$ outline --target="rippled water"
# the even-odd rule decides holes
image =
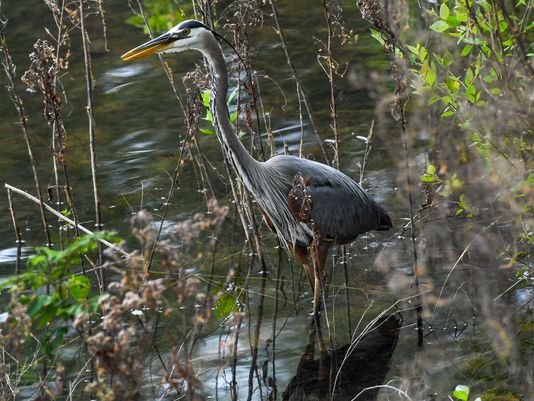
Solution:
[[[109,53],[95,38],[93,55],[99,186],[105,227],[116,230],[125,238],[131,238],[129,224],[132,213],[144,208],[154,212],[157,222],[178,157],[180,141],[186,134],[180,109],[157,58],[149,58],[125,65],[118,56],[146,39],[142,32],[124,23],[131,12],[125,1],[106,1]],[[386,72],[388,62],[380,47],[371,40],[353,2],[347,2],[345,20],[360,34],[359,43],[337,47],[336,51],[341,61],[347,61],[347,74],[337,80],[339,123],[342,138],[340,160],[342,170],[356,178],[366,144],[356,136],[366,136],[372,120],[376,123],[372,149],[365,171],[365,186],[390,213],[394,223],[394,232],[362,235],[348,250],[350,298],[353,328],[362,315],[365,322],[412,292],[412,253],[408,232],[399,234],[409,215],[402,168],[400,133],[387,112],[377,116],[375,110],[390,86]],[[457,384],[467,381],[463,368],[467,360],[474,360],[492,347],[477,338],[485,323],[478,320],[477,299],[497,296],[514,283],[513,272],[486,275],[487,285],[480,287],[469,284],[485,275],[480,270],[487,261],[477,245],[469,254],[470,262],[454,264],[473,235],[460,235],[470,223],[453,219],[436,220],[415,239],[417,244],[432,240],[433,247],[425,262],[428,270],[420,282],[434,303],[424,305],[426,358],[415,360],[416,347],[415,312],[405,310],[403,326],[389,376],[393,385],[406,388],[412,376],[420,374],[416,364],[423,364],[430,400],[433,392],[439,392],[437,399],[444,399]],[[292,154],[298,153],[301,134],[295,88],[270,20],[254,31],[250,39],[257,47],[253,68],[270,79],[260,79],[264,108],[269,114],[277,153],[282,152],[285,144]],[[316,61],[315,38],[324,36],[322,9],[302,1],[280,1],[280,10],[294,61],[309,94],[324,139],[333,137],[329,125],[329,85]],[[77,54],[62,81],[69,99],[62,104],[68,137],[66,158],[71,175],[74,199],[84,225],[91,228],[94,224],[86,116],[83,110],[85,90],[83,62]],[[298,312],[292,303],[279,312],[276,322],[278,328],[276,364],[279,393],[293,376],[304,347],[311,301],[310,292],[297,293]],[[7,28],[9,44],[20,75],[26,68],[34,39],[47,36],[42,28],[53,24],[40,0],[4,2],[1,10],[10,19]],[[0,91],[0,128],[3,143],[0,149],[0,181],[34,192],[30,167],[15,113],[6,91]],[[213,397],[217,382],[219,399],[228,399],[229,366],[221,361],[221,334],[216,330],[199,344],[194,357],[206,395]],[[53,176],[49,147],[50,130],[42,118],[40,97],[18,85],[31,119],[29,127],[38,161],[41,181],[44,186],[52,184]],[[171,235],[175,223],[205,209],[201,185],[193,168],[185,168],[179,189],[173,197],[163,236]],[[347,341],[347,323],[344,313],[343,280],[339,254],[330,258],[335,264],[328,308],[339,345]],[[15,196],[17,217],[26,241],[22,256],[27,257],[34,246],[43,244],[39,216],[34,204]],[[0,266],[3,275],[12,274],[16,251],[6,197],[4,191],[0,195]],[[231,194],[225,181],[216,176],[225,173],[218,144],[214,137],[204,136],[198,139],[203,152],[213,166],[215,190],[222,203],[231,204]],[[250,360],[249,327],[244,327],[238,353],[237,376],[240,399],[246,399]],[[268,273],[268,297],[260,343],[260,364],[266,360],[265,342],[271,333],[275,289],[274,270]],[[195,53],[168,57],[176,81],[200,59]],[[311,126],[304,121],[304,154],[322,160]],[[513,290],[505,297],[511,305],[520,306],[532,298],[532,287]],[[415,168],[425,166],[424,133],[420,133],[411,151]],[[276,264],[273,236],[264,228],[269,265]],[[92,18],[92,37],[100,39],[98,19]],[[223,241],[227,245],[234,234],[228,220]],[[409,300],[392,310],[413,308],[414,302]],[[79,34],[72,33],[73,47],[79,47]],[[235,246],[224,247],[233,252]],[[296,276],[301,269],[294,267]]]

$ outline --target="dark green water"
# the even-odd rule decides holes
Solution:
[[[105,50],[98,16],[90,17],[89,28],[92,39],[98,175],[104,227],[116,230],[125,238],[130,238],[129,221],[133,213],[143,208],[153,212],[157,221],[166,196],[179,151],[180,142],[186,135],[183,116],[159,62],[155,57],[126,64],[119,59],[121,54],[146,40],[142,31],[124,23],[131,13],[126,1],[105,1],[109,52]],[[341,170],[356,178],[366,145],[355,136],[366,136],[371,122],[375,119],[375,134],[371,153],[366,165],[366,187],[391,215],[395,226],[392,232],[366,235],[356,241],[349,249],[350,293],[352,321],[368,321],[384,309],[410,294],[412,255],[408,232],[400,237],[394,236],[408,220],[408,202],[404,187],[402,144],[399,130],[387,112],[376,113],[392,85],[386,73],[388,61],[380,46],[371,39],[354,3],[346,2],[345,24],[361,35],[358,42],[335,47],[339,61],[347,61],[347,74],[337,79],[339,126],[342,139],[340,158]],[[415,312],[407,311],[389,377],[395,387],[407,388],[411,378],[424,372],[427,395],[438,393],[437,399],[445,399],[457,384],[471,383],[464,369],[466,360],[474,360],[493,348],[486,341],[479,343],[479,335],[486,327],[476,319],[482,312],[475,305],[488,293],[494,298],[514,282],[512,272],[486,275],[484,286],[469,284],[473,277],[479,280],[480,267],[488,261],[474,246],[468,263],[461,263],[445,285],[445,280],[468,241],[457,233],[469,229],[469,221],[437,219],[417,239],[418,246],[426,241],[432,242],[432,250],[422,257],[427,270],[421,284],[430,303],[424,305],[426,353],[416,356]],[[266,16],[263,26],[252,30],[250,39],[257,51],[252,68],[269,78],[259,78],[264,108],[268,114],[279,154],[287,144],[290,153],[297,154],[300,140],[300,127],[295,87],[270,18]],[[317,39],[324,40],[326,34],[321,6],[302,0],[280,2],[281,23],[285,28],[290,51],[311,101],[324,138],[333,138],[329,123],[330,89],[325,75],[317,62]],[[80,220],[89,228],[94,227],[94,217],[85,104],[85,84],[79,32],[73,31],[71,39],[74,51],[69,69],[61,80],[68,97],[62,102],[64,122],[68,133],[66,158]],[[10,0],[2,2],[2,10],[9,20],[7,27],[9,46],[20,75],[29,66],[28,56],[36,39],[47,37],[43,27],[54,27],[47,8],[38,0],[19,2]],[[6,91],[0,92],[0,181],[34,192],[31,170],[22,135],[16,124],[17,116]],[[277,339],[277,379],[281,390],[294,374],[305,343],[308,312],[311,307],[311,295],[307,292],[299,295],[299,312],[295,315],[293,306],[280,311],[277,323],[280,333]],[[30,118],[29,129],[43,187],[53,184],[53,172],[49,146],[51,133],[42,116],[40,95],[19,84],[18,93],[23,99]],[[169,227],[205,209],[202,185],[194,168],[184,169],[167,218]],[[220,357],[220,333],[216,331],[198,346],[196,363],[205,393],[214,397],[215,377],[222,364]],[[13,272],[15,245],[5,192],[0,191],[0,267],[4,276]],[[338,255],[331,258],[336,265],[328,311],[339,344],[347,340],[343,293],[339,286],[343,281]],[[231,204],[231,194],[226,180],[219,179],[219,173],[225,175],[220,148],[214,137],[202,136],[198,139],[206,157],[212,164],[215,189],[221,203]],[[34,204],[15,196],[17,213],[27,248],[43,244],[38,211]],[[240,399],[246,398],[250,359],[248,328],[243,331],[237,369]],[[273,268],[267,286],[267,302],[260,344],[260,364],[266,357],[264,342],[271,334],[274,291]],[[183,53],[168,57],[181,93],[180,77],[199,61],[199,54]],[[244,237],[240,225],[238,234],[232,233],[230,218],[221,241],[229,254],[238,250]],[[425,159],[425,132],[417,132],[410,152],[416,166],[423,167]],[[322,160],[312,129],[307,123],[304,128],[304,154]],[[532,287],[507,292],[506,301],[511,305],[519,305],[532,295]],[[271,267],[276,263],[274,236],[262,227],[268,250],[268,262]],[[228,399],[225,374],[230,375],[228,367],[219,372],[218,397]],[[413,307],[413,301],[399,304],[400,309]],[[503,385],[503,379],[495,378],[495,386]],[[435,303],[441,291],[444,302]],[[4,87],[5,77],[1,75],[0,84]]]

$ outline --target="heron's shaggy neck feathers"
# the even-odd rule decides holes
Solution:
[[[280,172],[254,159],[245,148],[236,135],[228,114],[226,99],[228,88],[228,75],[225,61],[221,48],[214,37],[212,42],[201,50],[207,59],[211,69],[212,77],[211,109],[216,133],[225,154],[233,163],[239,176],[248,190],[253,194],[256,200],[264,211],[269,217],[283,245],[290,250],[295,243],[308,244],[310,237],[310,231],[296,220],[287,206],[287,198],[291,183],[292,177],[287,177]]]

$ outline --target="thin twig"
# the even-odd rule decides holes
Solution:
[[[9,206],[12,222],[15,233],[17,246],[17,250],[15,266],[15,273],[17,276],[20,272],[21,252],[22,242],[22,238],[19,226],[18,225],[14,208],[12,200],[12,191],[8,187],[7,192]]]
[[[5,188],[26,198],[40,205],[45,209],[55,216],[63,220],[69,224],[73,226],[77,226],[78,229],[83,232],[90,235],[95,233],[58,212],[50,206],[44,203],[36,197],[20,189],[10,185],[6,183],[4,184]],[[119,247],[103,239],[97,240],[102,244],[106,246],[116,252],[126,257],[130,257],[128,253]]]
[[[10,95],[19,117],[20,126],[24,137],[32,169],[35,187],[40,207],[41,220],[46,240],[47,246],[51,247],[52,243],[48,223],[45,212],[39,177],[37,171],[37,164],[33,152],[31,140],[27,125],[28,120],[22,100],[18,95],[16,91],[16,74],[15,66],[12,60],[7,44],[7,39],[5,33],[5,27],[7,23],[0,15],[0,50],[3,55],[2,65],[6,75],[8,83],[6,87]]]
[[[276,31],[280,39],[286,58],[289,67],[292,75],[297,85],[297,88],[301,95],[311,124],[314,132],[316,136],[326,163],[330,164],[323,142],[320,136],[318,127],[316,123],[310,103],[299,76],[290,56],[284,33],[280,24],[277,8],[274,0],[270,0],[273,16],[276,26]]]
[[[101,230],[103,226],[102,223],[100,202],[97,181],[97,159],[96,152],[95,129],[93,90],[92,67],[88,42],[89,38],[85,26],[85,17],[83,7],[83,0],[79,0],[80,22],[80,27],[82,35],[82,39],[84,58],[87,98],[87,106],[89,137],[89,142],[91,165],[91,171],[95,211],[95,223],[97,230]],[[102,250],[99,245],[99,257],[98,264],[102,264]],[[104,285],[103,276],[101,278],[101,285]]]
[[[411,166],[408,151],[404,99],[402,98],[405,87],[401,77],[400,67],[396,67],[395,72],[397,101],[396,105],[399,111],[399,118],[398,122],[401,128],[404,158],[406,171],[406,179],[409,207],[410,235],[412,248],[413,262],[412,268],[413,272],[415,291],[419,294],[419,274],[418,255],[415,236],[414,209],[411,176]],[[417,306],[416,308],[417,318],[418,347],[422,348],[424,343],[423,338],[422,303],[420,297],[417,301]]]
[[[334,166],[339,170],[339,134],[337,124],[337,111],[336,92],[334,78],[334,60],[332,46],[333,33],[331,19],[331,13],[326,0],[321,0],[327,27],[327,44],[326,49],[327,57],[327,74],[330,86],[330,107],[332,123],[331,127],[334,134],[335,142],[335,154],[333,162]]]

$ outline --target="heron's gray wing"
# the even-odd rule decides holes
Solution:
[[[329,238],[341,243],[349,242],[355,239],[358,235],[371,230],[388,230],[391,226],[391,221],[388,215],[365,190],[349,177],[340,171],[326,165],[309,160],[292,156],[281,155],[268,160],[265,164],[274,173],[284,174],[286,181],[294,184],[286,187],[288,196],[292,193],[300,197],[291,206],[291,199],[287,199],[293,214],[302,224],[306,224],[320,234],[324,239]],[[309,207],[304,196],[309,196],[311,203],[311,210],[298,217],[298,212],[302,211],[302,206]],[[301,174],[303,188],[297,185],[294,178]],[[297,215],[294,206],[298,206]]]
[[[366,193],[357,192],[346,186],[339,186],[330,182],[317,182],[310,178],[306,187],[311,200],[311,219],[314,228],[322,237],[332,239],[339,243],[351,242],[359,235],[371,230],[389,229],[391,222],[386,212]]]

